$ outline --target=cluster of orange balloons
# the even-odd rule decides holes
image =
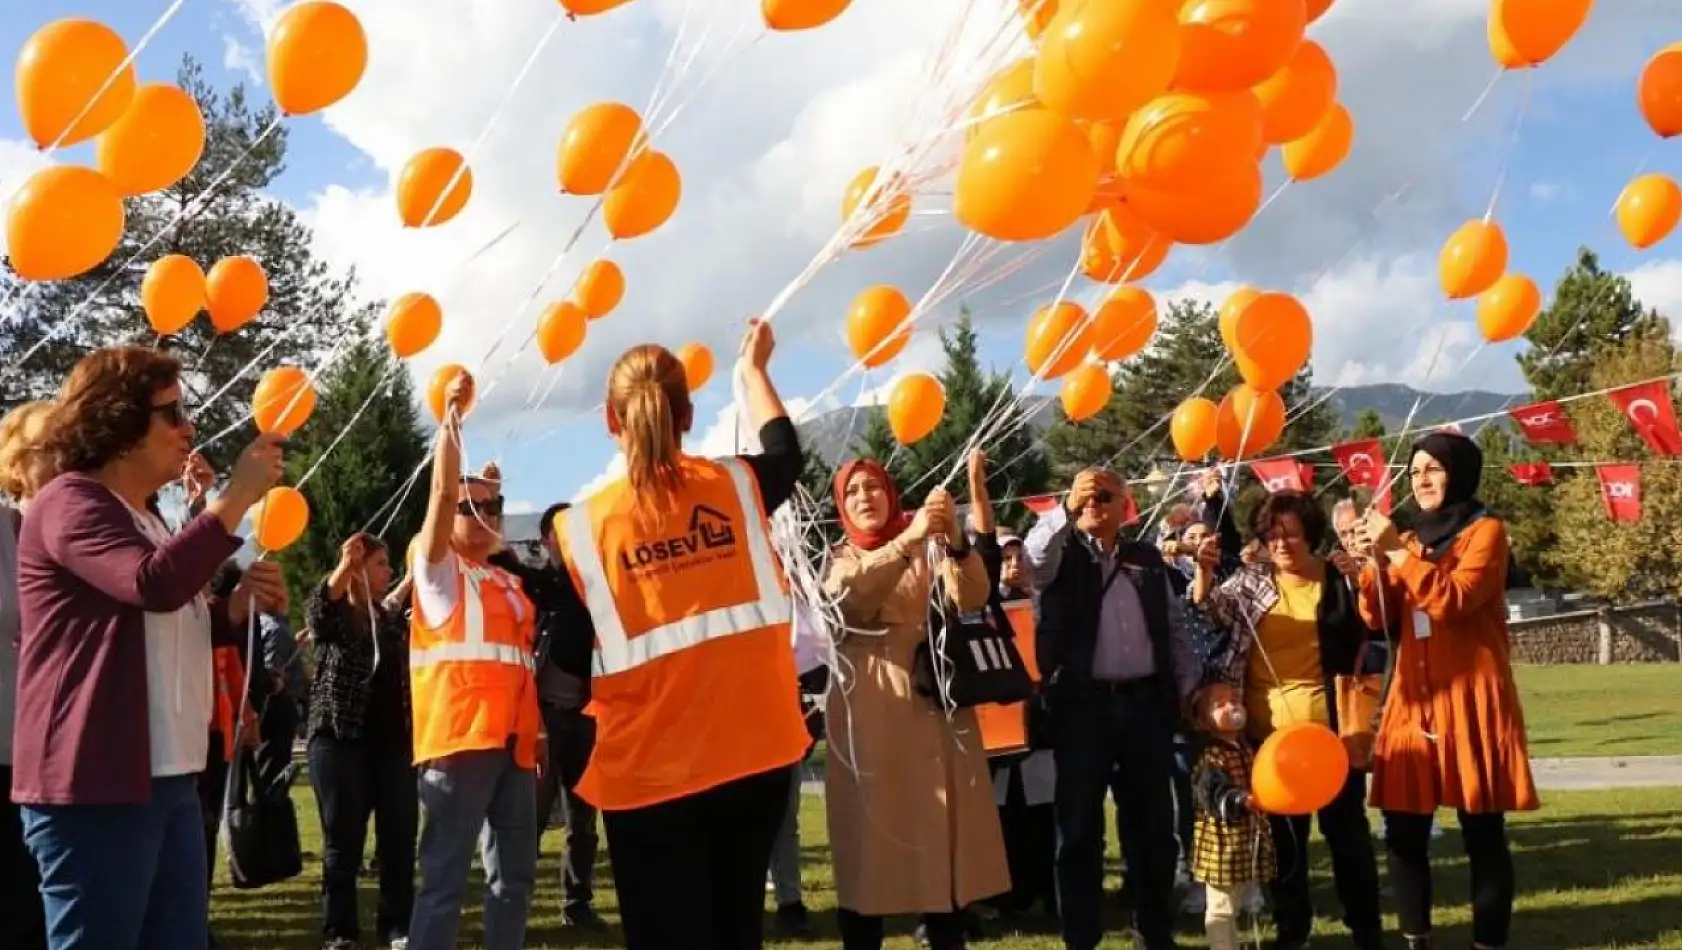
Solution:
[[[536,341],[545,361],[552,365],[567,359],[581,347],[586,338],[588,322],[604,317],[617,307],[624,295],[625,279],[619,266],[611,260],[599,259],[586,268],[579,278],[570,298],[550,305],[544,311],[537,324]]]
[[[1682,187],[1669,175],[1654,173],[1637,176],[1625,187],[1615,206],[1616,221],[1625,239],[1637,250],[1646,250],[1665,240],[1674,230],[1682,216]],[[1637,85],[1637,102],[1644,119],[1662,140],[1682,134],[1682,43],[1674,43],[1654,54],[1644,66]]]
[[[1180,403],[1171,418],[1170,436],[1181,459],[1196,461],[1214,449],[1227,459],[1256,456],[1281,438],[1286,424],[1286,407],[1278,390],[1304,368],[1312,352],[1313,320],[1300,301],[1288,293],[1244,287],[1233,292],[1223,303],[1218,315],[1219,331],[1243,382],[1231,389],[1219,403],[1197,396]]]
[[[185,255],[175,254],[160,258],[149,267],[140,287],[142,307],[153,330],[163,336],[178,334],[189,325],[201,310],[208,311],[213,328],[219,335],[234,332],[254,320],[268,303],[269,287],[266,273],[258,261],[243,254],[218,260],[207,275],[195,261]]]
[[[678,168],[669,156],[648,146],[641,116],[629,106],[615,102],[601,102],[584,108],[574,115],[562,135],[557,155],[557,179],[562,193],[581,195],[606,195],[602,208],[605,226],[616,239],[626,240],[648,234],[663,225],[675,212],[681,198],[682,184]]]
[[[852,246],[859,248],[872,246],[900,232],[909,219],[911,212],[911,196],[903,190],[903,186],[894,176],[878,185],[881,169],[872,165],[858,173],[844,192],[841,213],[842,222],[847,222],[859,214],[865,223],[862,233],[852,240]]]
[[[958,172],[954,212],[965,227],[1001,240],[1022,241],[1051,237],[1088,212],[1108,213],[1112,220],[1093,222],[1082,250],[1087,275],[1106,280],[1139,280],[1159,266],[1171,243],[1210,244],[1228,239],[1248,223],[1262,204],[1260,160],[1271,146],[1283,146],[1286,169],[1296,179],[1318,178],[1341,164],[1353,144],[1354,122],[1336,101],[1337,71],[1321,45],[1305,37],[1305,28],[1331,5],[1327,0],[1022,0],[1025,25],[1040,46],[1034,56],[1003,69],[984,90],[969,114],[970,133]]]
[[[1504,231],[1498,223],[1487,217],[1466,222],[1446,240],[1439,254],[1439,276],[1445,295],[1451,300],[1477,298],[1476,309],[1481,334],[1490,342],[1502,342],[1516,338],[1526,332],[1540,313],[1542,302],[1540,290],[1530,277],[1508,270],[1510,253]]]

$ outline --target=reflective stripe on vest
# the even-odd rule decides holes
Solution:
[[[495,575],[490,569],[469,567],[458,559],[458,608],[461,613],[463,640],[446,642],[422,649],[412,649],[410,653],[410,671],[420,671],[441,663],[464,662],[493,662],[533,670],[534,662],[530,652],[517,645],[487,642],[481,583]],[[523,608],[516,605],[517,618],[523,619]],[[498,584],[497,593],[503,595],[502,587]]]
[[[757,600],[682,618],[628,638],[608,581],[587,508],[575,507],[564,513],[568,553],[582,585],[584,602],[595,624],[596,644],[593,656],[593,673],[599,676],[621,673],[707,641],[792,621],[792,608],[789,595],[783,588],[764,519],[759,517],[760,507],[749,467],[738,459],[718,462],[729,475],[743,516],[743,532],[756,581]]]

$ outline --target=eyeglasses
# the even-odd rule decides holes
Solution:
[[[187,414],[179,400],[175,400],[165,404],[150,407],[150,412],[160,417],[168,424],[173,427],[180,428],[189,421]]]
[[[499,518],[503,517],[504,500],[501,496],[481,502],[474,502],[469,499],[463,499],[458,502],[457,513],[463,516],[474,517]]]
[[[1107,489],[1100,489],[1093,495],[1094,499],[1098,504],[1105,505],[1110,504],[1114,499],[1114,494]]]

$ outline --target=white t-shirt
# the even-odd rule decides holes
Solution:
[[[415,545],[411,570],[418,611],[422,620],[428,627],[437,627],[446,621],[454,611],[459,593],[457,556],[453,550],[448,550],[442,560],[436,564],[428,563],[420,546]],[[487,572],[487,576],[501,576],[503,581],[502,587],[516,619],[524,620],[527,604],[517,580],[494,568],[486,566],[478,569]]]
[[[173,613],[148,613],[144,616],[151,776],[158,778],[203,772],[207,761],[209,728],[215,709],[213,648],[211,619],[206,599],[202,595]],[[150,512],[129,509],[142,533],[160,548],[171,538],[167,527]]]

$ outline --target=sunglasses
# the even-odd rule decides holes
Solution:
[[[504,508],[504,500],[501,496],[484,502],[476,503],[468,499],[464,499],[458,502],[457,511],[460,515],[471,517],[502,518]]]
[[[1114,499],[1114,494],[1107,489],[1100,489],[1093,495],[1094,499],[1098,504],[1105,505],[1110,504]]]
[[[150,407],[150,412],[162,418],[165,422],[173,427],[179,428],[189,421],[186,411],[178,399],[165,404]]]

